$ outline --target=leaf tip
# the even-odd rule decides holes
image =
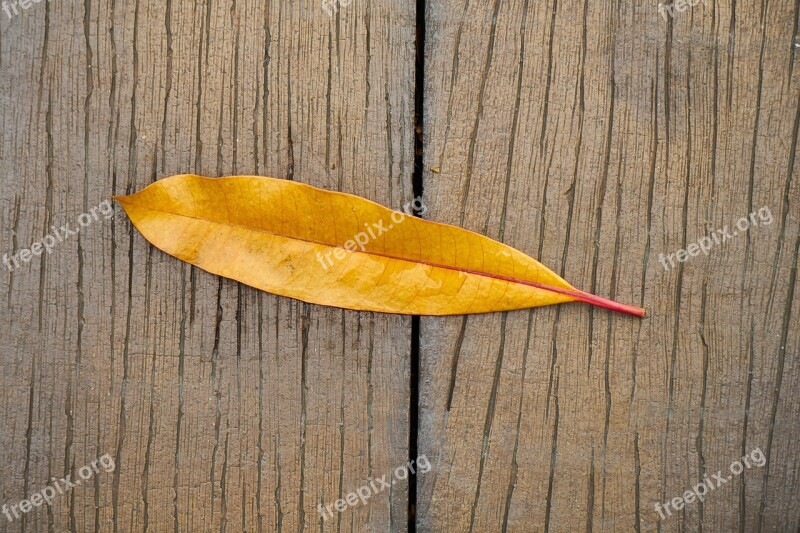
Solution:
[[[127,202],[130,197],[131,196],[123,195],[112,195],[111,198],[116,201],[125,208]]]

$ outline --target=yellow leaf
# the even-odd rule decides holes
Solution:
[[[462,228],[416,218],[353,195],[328,191],[287,180],[249,176],[212,179],[193,175],[177,175],[159,181],[130,196],[116,197],[142,235],[160,250],[214,274],[231,278],[264,291],[317,304],[359,310],[420,315],[448,315],[511,310],[575,301],[580,301],[643,317],[644,309],[617,303],[579,291],[534,259],[506,245]]]

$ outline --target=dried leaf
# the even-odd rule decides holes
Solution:
[[[511,310],[575,301],[580,301],[642,317],[646,312],[638,307],[617,303],[577,290],[539,262],[506,245],[462,228],[416,218],[353,195],[327,191],[287,180],[247,176],[212,179],[193,175],[176,175],[157,182],[134,194],[116,198],[122,205],[135,226],[156,248],[209,272],[239,281],[265,291],[311,303],[358,310],[421,315],[448,315]]]

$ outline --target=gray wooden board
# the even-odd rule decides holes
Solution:
[[[484,316],[421,319],[420,450],[432,460],[432,471],[420,480],[417,523],[423,531],[655,531],[796,531],[800,519],[798,317],[796,290],[800,187],[795,159],[800,108],[800,77],[792,50],[798,12],[790,2],[702,2],[664,21],[655,3],[550,1],[469,2],[441,1],[428,2],[425,81],[425,199],[431,218],[463,226],[508,243],[543,262],[581,289],[647,308],[650,317],[642,321],[579,304]],[[767,465],[747,469],[700,502],[695,501],[661,519],[654,505],[671,500],[758,447],[766,454]],[[743,233],[666,271],[657,256],[674,252],[762,207],[770,208],[774,221]]]
[[[326,521],[317,510],[408,460],[410,319],[312,306],[272,296],[208,274],[156,251],[133,228],[118,205],[111,220],[103,216],[44,255],[0,276],[0,293],[6,309],[0,322],[2,353],[2,501],[11,505],[68,473],[79,480],[79,469],[106,453],[115,459],[115,471],[100,471],[69,492],[11,522],[0,516],[2,531],[226,531],[405,529],[408,487],[404,482]],[[354,3],[331,18],[316,3],[300,2],[55,2],[35,4],[11,20],[0,19],[0,163],[2,210],[0,233],[3,253],[26,247],[48,234],[50,225],[76,224],[78,216],[115,194],[130,193],[162,177],[187,171],[207,175],[259,174],[283,177],[364,196],[396,208],[413,197],[414,5]]]

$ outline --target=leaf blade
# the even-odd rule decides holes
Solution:
[[[400,214],[376,203],[349,194],[322,190],[292,181],[253,176],[210,178],[185,174],[165,178],[129,196],[116,197],[143,236],[162,251],[206,270],[272,293],[313,303],[358,310],[421,315],[450,315],[512,310],[580,300],[642,317],[645,311],[580,292],[546,267],[521,252],[469,230]],[[353,245],[358,237],[360,245],[356,250]],[[341,249],[349,241],[348,250]]]

